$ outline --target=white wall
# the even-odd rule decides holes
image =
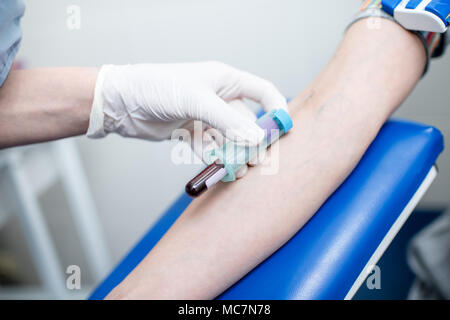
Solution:
[[[220,60],[270,79],[288,96],[293,97],[306,86],[327,62],[341,38],[347,23],[360,4],[360,0],[332,1],[265,0],[229,1],[205,0],[185,1],[179,0],[158,1],[130,0],[126,1],[112,0],[29,0],[23,23],[24,36],[20,56],[28,67],[53,66],[97,66],[108,63],[118,64],[144,62],[176,62],[210,60]],[[169,160],[170,144],[128,140],[112,136],[100,141],[90,141],[82,137],[77,142],[115,261],[121,257],[159,215],[182,191],[185,183],[197,168],[174,166]],[[448,78],[450,55],[433,63],[429,73],[396,115],[437,126],[450,139],[450,94]],[[450,158],[446,151],[439,161],[441,173],[422,205],[427,206],[440,206],[449,204],[450,174]],[[67,7],[76,3],[81,9],[81,30],[71,30],[66,27]]]

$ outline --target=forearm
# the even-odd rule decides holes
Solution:
[[[290,103],[291,110],[297,109],[293,114],[294,128],[279,144],[280,161],[277,175],[261,175],[258,168],[252,169],[244,179],[233,183],[219,185],[192,203],[155,247],[133,272],[110,294],[109,298],[213,298],[229,287],[281,246],[304,225],[354,168],[386,119],[407,96],[421,76],[425,62],[425,53],[419,39],[387,20],[383,20],[379,30],[368,30],[364,19],[349,29],[343,42],[329,64],[307,89]]]
[[[51,140],[83,134],[87,131],[98,69],[94,68],[43,68],[12,71],[3,85],[0,89],[0,149],[7,147]]]

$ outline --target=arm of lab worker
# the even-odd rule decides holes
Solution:
[[[41,68],[12,71],[0,89],[0,149],[13,146],[45,141],[68,137],[86,133],[89,124],[89,120],[98,70],[97,68]]]
[[[409,94],[422,75],[426,61],[426,54],[420,39],[391,21],[382,19],[380,28],[370,29],[364,19],[355,23],[346,33],[343,41],[328,65],[316,78],[289,106],[293,111],[294,129],[279,142],[279,172],[274,175],[262,175],[259,167],[253,168],[245,179],[230,184],[220,184],[190,205],[153,249],[126,279],[113,290],[107,298],[190,299],[215,298],[265,259],[292,237],[311,217],[351,172],[363,155],[385,121]]]

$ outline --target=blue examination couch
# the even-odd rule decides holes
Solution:
[[[339,188],[329,198],[307,224],[287,243],[220,296],[219,299],[351,299],[402,226],[436,175],[435,162],[443,149],[443,138],[440,132],[432,127],[411,122],[392,119],[385,124],[353,172]],[[170,227],[192,200],[183,194],[177,200],[148,231],[91,295],[90,299],[102,299],[134,269]]]

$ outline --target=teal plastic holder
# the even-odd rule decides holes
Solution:
[[[263,142],[258,146],[252,147],[239,145],[231,141],[229,141],[219,148],[211,150],[205,154],[205,161],[209,164],[211,164],[218,159],[224,166],[227,173],[222,180],[224,182],[236,181],[236,172],[250,161],[261,153],[266,151],[267,148],[290,130],[293,126],[292,120],[288,113],[283,109],[277,109],[268,112],[259,118],[256,122],[266,133]]]

